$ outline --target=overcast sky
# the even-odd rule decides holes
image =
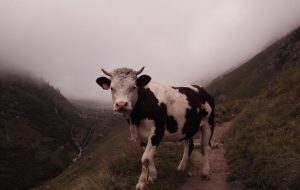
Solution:
[[[26,69],[50,82],[54,86],[60,89],[64,95],[79,99],[91,99],[101,101],[110,101],[110,92],[101,90],[95,83],[96,78],[103,75],[100,71],[101,67],[110,70],[119,67],[130,67],[136,69],[146,66],[144,73],[151,75],[153,80],[174,86],[185,85],[197,82],[204,84],[229,69],[244,62],[262,50],[275,40],[286,34],[300,25],[300,0],[191,0],[187,1],[163,0],[51,0],[0,0],[0,60],[16,68]]]

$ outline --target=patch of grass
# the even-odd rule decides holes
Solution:
[[[86,176],[92,176],[98,174],[100,169],[106,166],[103,160],[118,156],[119,149],[120,145],[127,139],[128,134],[128,130],[127,126],[122,117],[113,115],[109,112],[103,113],[97,111],[88,117],[87,124],[91,124],[87,126],[92,126],[94,130],[92,137],[89,142],[88,146],[85,147],[81,158],[71,165],[57,177],[44,183],[42,186],[35,188],[40,190],[49,189],[73,189],[80,185],[80,181]],[[97,121],[101,120],[101,126],[95,122],[95,123],[91,122],[97,119],[95,118],[89,118],[95,116],[99,117],[99,114],[102,119],[98,118]],[[99,133],[102,136],[98,136]]]
[[[234,125],[223,140],[225,142],[226,152],[225,156],[230,164],[231,174],[228,178],[229,181],[239,179],[248,187],[254,187],[262,189],[300,189],[300,91],[300,87],[299,83],[300,79],[300,51],[299,47],[300,37],[300,27],[294,31],[269,47],[236,69],[216,79],[208,86],[208,90],[214,95],[216,102],[216,118],[217,122],[221,122],[229,120],[236,116]]]
[[[70,188],[73,189],[82,189],[82,188],[90,190],[129,190],[134,189],[139,177],[141,170],[141,164],[140,160],[142,155],[142,150],[137,151],[135,147],[130,144],[122,148],[124,149],[119,152],[117,156],[105,161],[102,168],[97,172],[82,177],[80,181],[79,186]],[[177,165],[180,161],[182,153],[182,144],[162,144],[159,148],[158,152],[155,158],[156,167],[158,172],[158,180],[153,184],[149,185],[149,189],[154,190],[173,190],[178,188],[178,186],[184,182],[186,178],[186,174],[176,171]]]
[[[261,93],[261,95],[254,99],[247,105],[242,113],[237,119],[232,129],[225,138],[226,156],[231,169],[231,174],[230,179],[241,179],[247,187],[257,187],[267,189],[300,189],[300,95],[300,88],[298,82],[300,78],[300,67],[285,71],[282,75],[276,86]]]
[[[246,100],[238,100],[234,101],[229,101],[217,104],[215,108],[215,119],[217,123],[220,123],[232,120],[234,118],[241,113],[242,109],[247,105],[248,101]]]
[[[41,190],[45,190],[49,189],[54,190],[80,190],[84,189],[89,190],[119,190],[134,189],[141,172],[141,159],[143,151],[141,148],[136,147],[132,141],[128,140],[129,132],[128,125],[124,120],[124,118],[117,116],[108,116],[102,119],[106,126],[110,126],[106,130],[100,129],[101,133],[105,135],[99,139],[99,137],[95,136],[91,139],[90,144],[87,146],[81,159],[80,159],[60,175],[37,189]],[[186,174],[182,172],[177,172],[176,169],[181,159],[183,151],[183,145],[180,143],[171,144],[167,143],[162,143],[159,147],[155,156],[155,162],[158,174],[158,179],[153,185],[149,185],[149,189],[154,190],[172,190],[177,188],[180,184],[184,182],[186,178]]]

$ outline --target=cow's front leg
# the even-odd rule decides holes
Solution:
[[[148,158],[144,160],[142,158],[142,172],[139,178],[139,180],[136,189],[144,189],[145,185],[149,183],[153,183],[156,179],[157,175],[157,173],[155,165],[154,160],[149,158],[150,159],[149,161]]]
[[[136,126],[132,125],[130,125],[130,139],[134,141],[136,144],[140,144],[140,140],[139,139],[137,130]]]
[[[136,185],[136,189],[141,190],[143,190],[148,182],[154,182],[156,178],[157,174],[156,167],[155,169],[154,157],[155,151],[156,153],[157,146],[152,145],[151,140],[149,142],[149,139],[144,153],[141,160],[142,166],[142,172],[139,178],[138,184]]]
[[[155,167],[154,158],[155,153],[158,146],[162,138],[163,134],[158,134],[153,132],[148,139],[147,145],[144,153],[141,160],[142,166],[142,172],[140,176],[139,180],[136,186],[136,189],[139,190],[144,190],[147,183],[149,182],[153,183],[155,180],[157,176],[157,172]]]

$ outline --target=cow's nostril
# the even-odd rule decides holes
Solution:
[[[117,108],[122,108],[127,106],[128,104],[128,102],[117,102],[116,105]]]

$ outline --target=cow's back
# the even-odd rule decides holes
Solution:
[[[184,87],[175,87],[165,86],[151,81],[145,88],[139,90],[139,97],[132,115],[133,124],[135,124],[138,128],[144,120],[153,120],[156,128],[160,128],[160,131],[166,140],[181,140],[190,138],[198,131],[202,119],[206,117],[208,113],[204,106],[208,104],[213,108],[213,98],[208,94],[204,88],[196,86]]]

